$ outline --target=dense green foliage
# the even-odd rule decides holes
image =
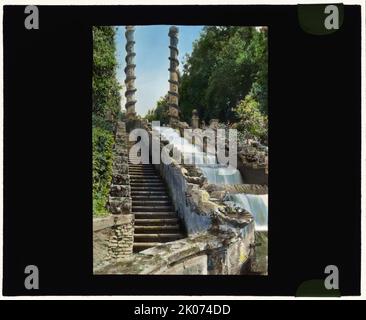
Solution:
[[[193,109],[197,109],[201,118],[206,121],[212,118],[217,118],[223,121],[237,121],[235,109],[242,100],[249,94],[258,102],[258,107],[265,115],[267,111],[267,30],[260,31],[253,27],[217,27],[211,26],[204,28],[200,38],[194,43],[192,55],[187,56],[181,81],[180,96],[180,105],[184,119],[189,121]]]
[[[114,41],[115,31],[115,27],[93,27],[93,93],[92,118],[93,166],[93,215],[103,215],[107,213],[106,204],[107,203],[112,172],[112,152],[114,141],[114,127],[119,115],[120,105],[120,86],[116,78],[116,74],[117,62],[115,54],[116,50]]]
[[[109,188],[111,182],[112,174],[112,150],[114,141],[112,133],[105,130],[101,128],[94,127],[92,140],[93,146],[93,211],[94,215],[102,215],[106,213],[106,203],[108,198]]]
[[[160,121],[161,124],[168,124],[169,121],[168,116],[168,96],[164,96],[166,97],[161,97],[159,101],[157,103],[156,108],[150,109],[145,117],[148,121]]]
[[[267,116],[261,113],[259,109],[259,102],[250,94],[248,94],[245,99],[241,101],[235,110],[239,120],[234,126],[241,133],[241,137],[245,139],[253,139],[258,138],[263,142],[267,142]]]
[[[117,80],[116,75],[117,62],[115,54],[116,50],[114,39],[116,31],[114,27],[102,26],[102,27],[93,27],[93,80],[92,84],[93,88],[93,114],[109,121],[113,121],[117,118],[120,108],[120,92],[121,88]]]

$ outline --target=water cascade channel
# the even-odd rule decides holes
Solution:
[[[204,152],[200,147],[191,143],[185,138],[181,137],[179,133],[170,127],[153,127],[153,129],[160,133],[161,137],[172,145],[179,151],[180,151],[184,160],[190,158],[196,166],[200,168],[210,184],[242,184],[243,182],[240,172],[235,168],[226,165],[222,165],[217,162],[216,155]]]

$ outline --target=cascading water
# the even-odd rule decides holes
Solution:
[[[268,194],[261,195],[247,194],[240,194],[233,194],[229,195],[229,200],[238,206],[248,211],[253,215],[256,225],[256,231],[268,231]]]
[[[186,155],[191,155],[200,161],[193,162],[200,168],[210,184],[242,184],[243,182],[240,172],[235,168],[224,166],[217,163],[216,154],[204,153],[201,148],[191,143],[186,139],[181,137],[178,132],[169,127],[158,127],[154,126],[153,129],[157,131],[160,135],[182,153],[183,157]],[[268,244],[267,232],[268,228],[268,194],[262,195],[243,194],[233,194],[229,195],[228,204],[230,201],[232,205],[240,207],[250,212],[254,218],[256,226],[256,241],[262,245],[256,251],[255,259],[251,268],[254,273],[263,274],[267,274]]]
[[[215,184],[241,184],[243,183],[242,178],[240,173],[237,169],[225,167],[221,167],[218,165],[199,165],[199,166],[203,173],[206,177],[208,181],[208,183]]]
[[[242,184],[243,182],[240,172],[235,168],[221,165],[217,163],[216,154],[204,153],[200,147],[190,143],[188,140],[180,136],[178,132],[173,129],[169,127],[164,127],[154,126],[153,129],[160,133],[161,136],[171,144],[179,151],[185,156],[192,155],[192,158],[198,159],[198,161],[195,161],[196,166],[200,168],[207,179],[208,183],[215,184]]]
[[[255,249],[255,255],[250,267],[252,274],[259,274],[264,275],[268,274],[268,204],[268,194],[259,195],[249,194],[239,193],[241,194],[230,194],[228,198],[227,204],[233,205],[244,209],[248,211],[253,215],[255,222],[255,242],[260,245]]]

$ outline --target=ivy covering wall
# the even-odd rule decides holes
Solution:
[[[116,69],[118,64],[116,58],[116,54],[115,37],[116,31],[115,27],[105,26],[93,27],[93,74],[92,85],[93,89],[92,114],[93,171],[93,216],[100,216],[108,214],[106,207],[112,175],[112,153],[114,142],[114,130],[120,111],[120,106],[121,100],[120,93],[121,87],[118,82],[116,76]]]

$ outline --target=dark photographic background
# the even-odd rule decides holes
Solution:
[[[339,267],[341,295],[357,295],[360,291],[360,144],[361,137],[360,6],[344,6],[344,23],[338,32],[323,36],[308,35],[299,27],[296,6],[120,6],[115,7],[39,6],[39,30],[25,30],[24,25],[24,6],[4,6],[4,258],[3,293],[7,295],[75,295],[117,294],[204,295],[294,295],[300,284],[310,279],[324,279],[324,268],[331,263]],[[92,276],[92,240],[91,119],[92,25],[140,25],[144,24],[239,25],[269,26],[269,144],[270,148],[269,205],[269,276]],[[38,265],[40,274],[40,290],[27,291],[24,287],[24,267],[30,264]]]

